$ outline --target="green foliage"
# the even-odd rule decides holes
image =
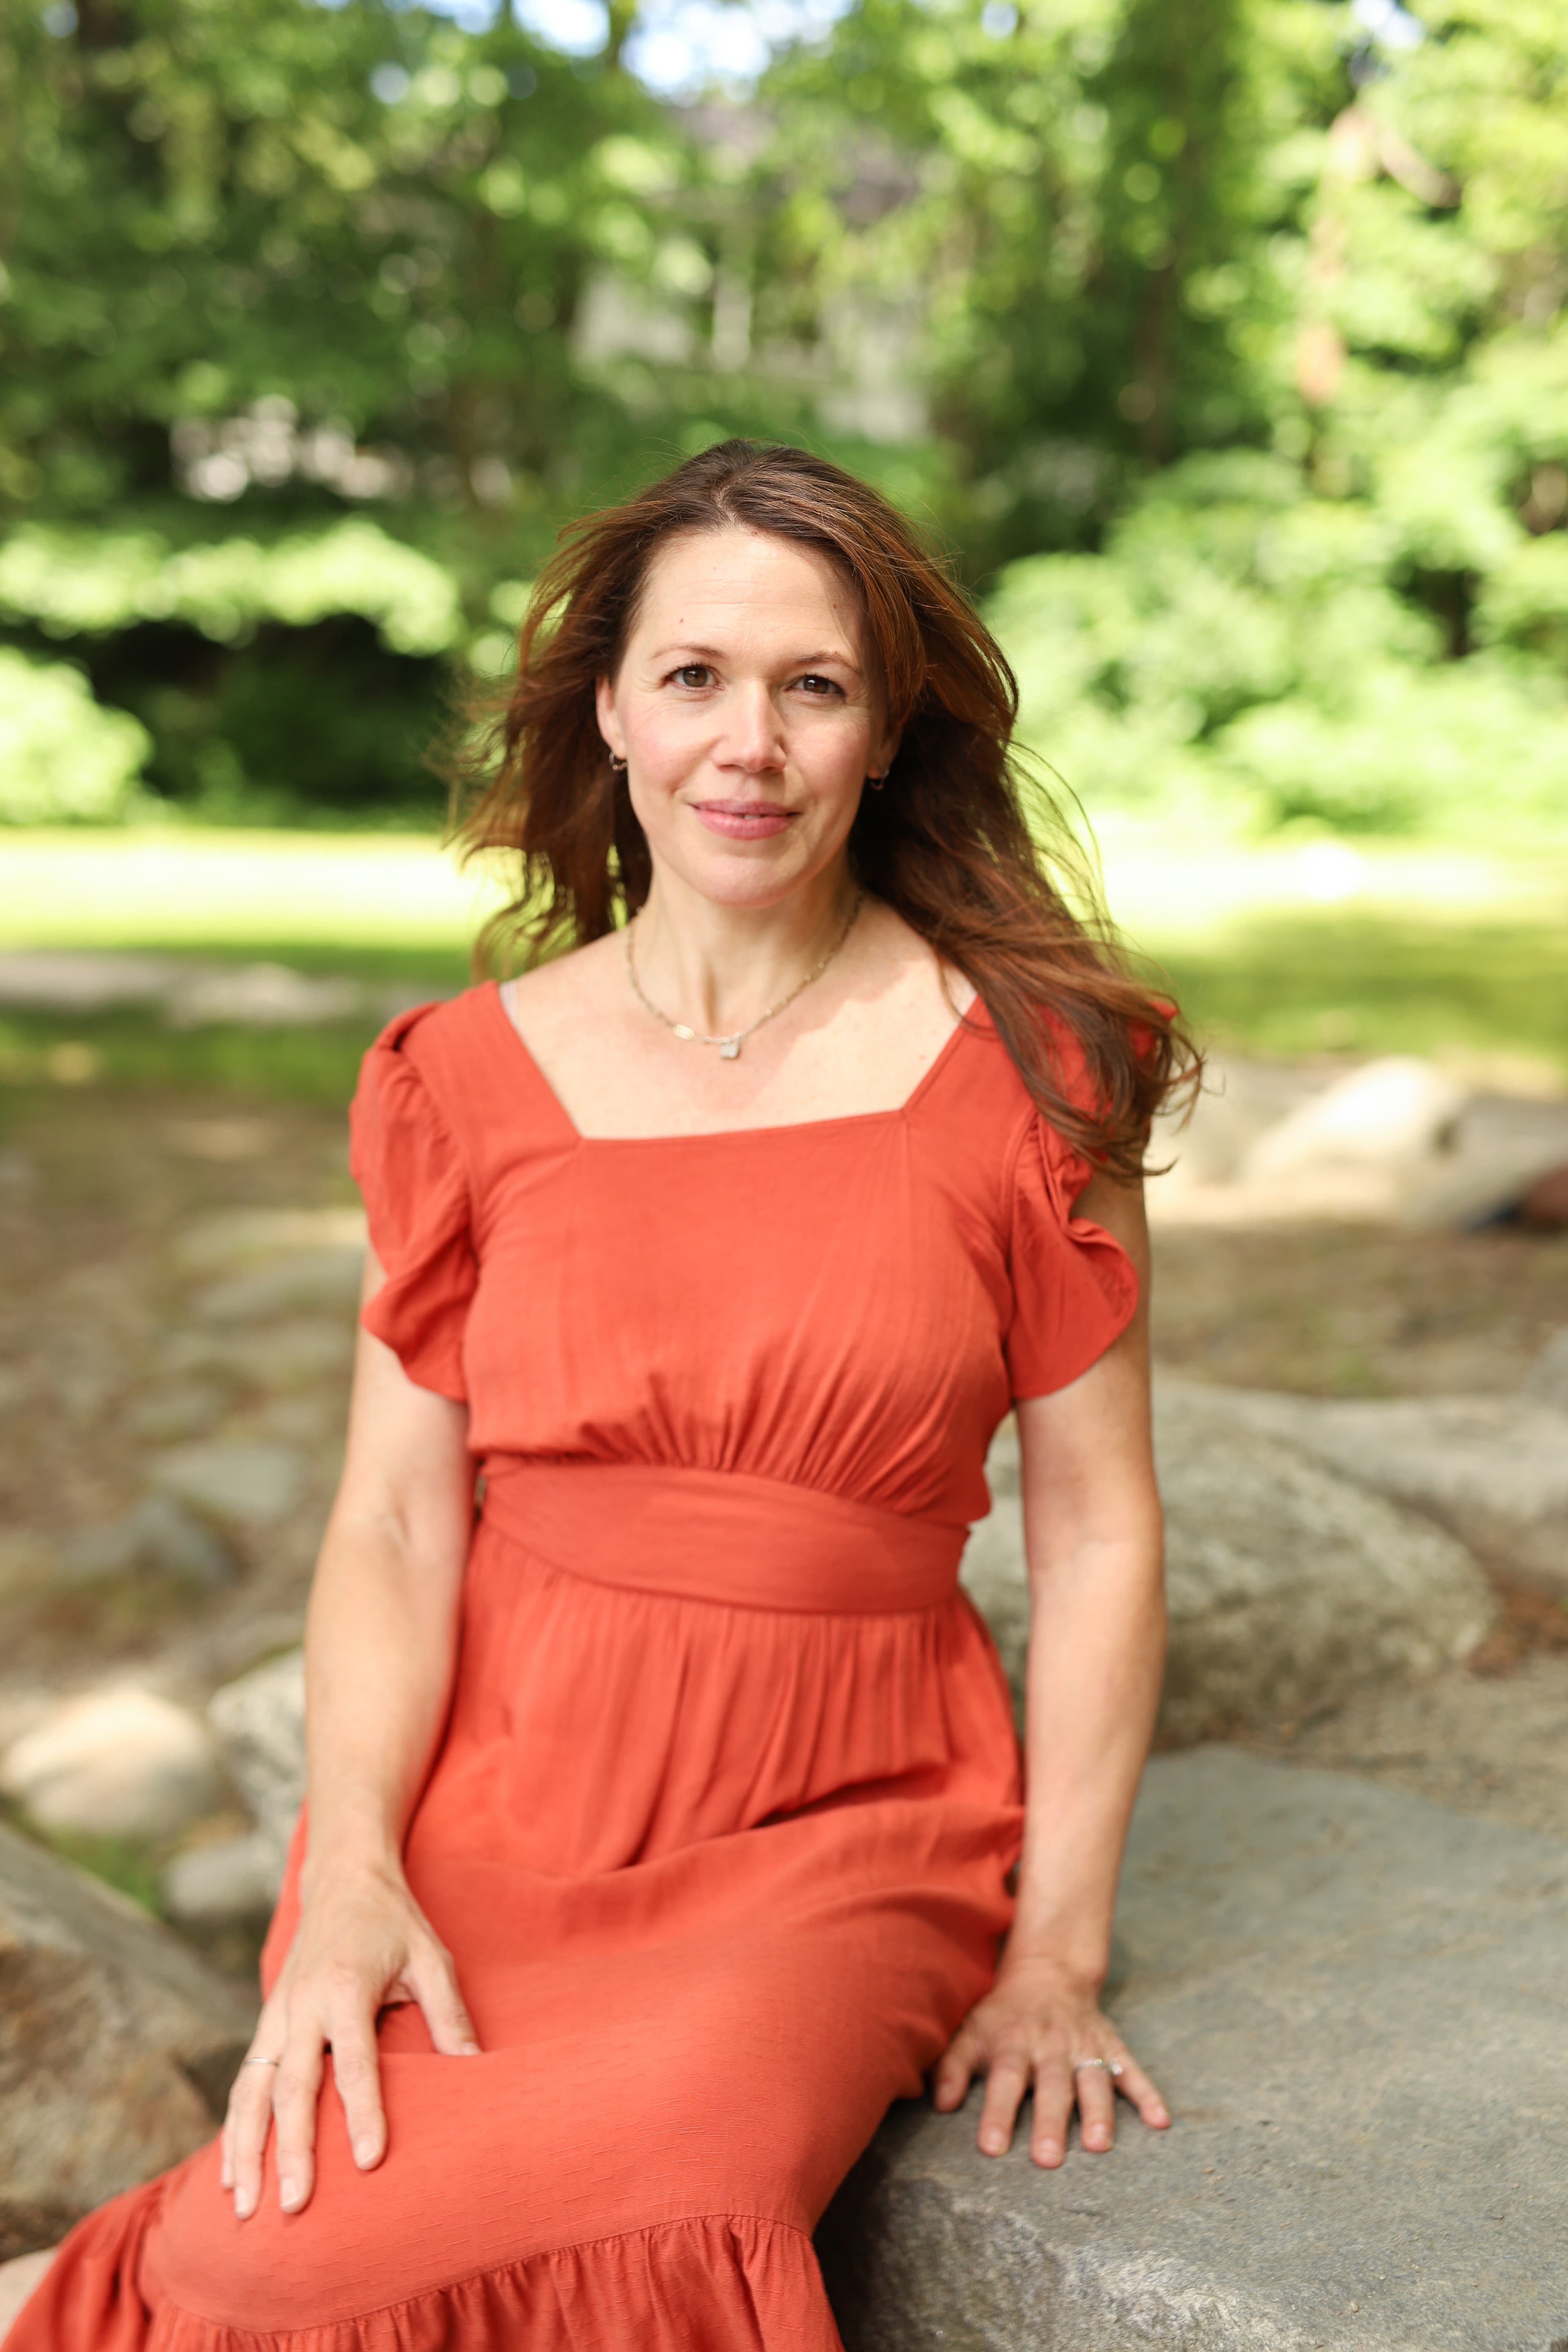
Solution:
[[[239,497],[249,482],[301,492],[426,487],[485,511],[571,498],[582,485],[584,452],[614,448],[616,409],[574,375],[564,338],[595,266],[608,253],[622,268],[658,260],[649,198],[681,177],[681,140],[647,95],[620,73],[588,79],[500,16],[489,34],[470,34],[423,9],[361,0],[333,9],[298,0],[83,0],[73,33],[51,33],[54,14],[17,0],[6,93],[14,179],[7,248],[6,388],[0,397],[0,492],[78,513],[166,487],[171,426],[215,499]],[[252,437],[255,469],[221,432],[225,419],[281,424],[281,401],[308,429],[302,449]],[[625,188],[628,152],[640,156],[640,208]]]
[[[827,30],[783,49],[752,105],[662,106],[626,68],[635,0],[616,0],[603,56],[569,60],[498,11],[485,30],[394,0],[82,0],[71,10],[16,0],[0,47],[0,632],[14,652],[0,693],[35,746],[72,719],[80,740],[39,808],[109,819],[146,792],[213,816],[316,820],[389,807],[427,823],[441,803],[424,760],[463,667],[504,669],[525,583],[567,516],[734,429],[806,439],[867,473],[940,531],[1019,661],[1029,735],[1089,802],[1214,824],[1543,835],[1563,824],[1568,612],[1568,48],[1557,0],[1412,0],[1423,38],[1380,49],[1343,0],[859,0]],[[43,787],[6,784],[13,822]],[[36,781],[53,757],[31,749],[14,766]]]
[[[32,662],[16,651],[0,646],[0,824],[30,824],[111,820],[127,813],[151,742],[143,728],[126,712],[98,707],[81,673],[66,664]]]
[[[92,530],[82,525],[23,525],[0,550],[0,617],[34,641],[71,641],[102,700],[136,715],[92,706],[82,677],[55,666],[31,691],[33,742],[0,789],[0,814],[17,823],[122,814],[133,778],[202,814],[258,823],[403,804],[438,817],[444,801],[426,755],[448,714],[450,680],[437,658],[467,639],[458,583],[451,571],[361,517],[264,541],[243,536],[178,545],[158,530]],[[81,739],[48,771],[76,725]]]
[[[429,656],[451,648],[462,630],[457,583],[447,570],[368,520],[357,518],[264,544],[246,536],[179,548],[152,530],[127,531],[24,525],[0,549],[0,616],[37,625],[49,637],[107,634],[151,621],[187,625],[216,643],[230,644],[251,635],[259,620],[302,628],[341,613],[372,621],[390,652]]]
[[[1480,601],[1493,650],[1447,661],[1440,619],[1398,591],[1410,558],[1410,515],[1369,502],[1313,499],[1300,471],[1281,460],[1242,453],[1189,458],[1158,475],[1097,554],[1034,557],[1006,569],[988,612],[1020,676],[1024,735],[1095,808],[1131,807],[1156,816],[1261,827],[1308,818],[1344,832],[1549,835],[1561,829],[1568,801],[1568,688],[1556,665],[1526,650],[1560,622],[1563,571],[1551,541],[1526,541],[1494,503],[1470,519],[1478,548],[1491,530],[1498,567]]]

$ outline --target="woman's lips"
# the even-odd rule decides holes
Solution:
[[[746,840],[770,837],[785,830],[793,821],[795,813],[766,803],[716,801],[691,803],[695,813],[707,828],[729,838]]]

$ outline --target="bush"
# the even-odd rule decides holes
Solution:
[[[1562,827],[1568,803],[1568,693],[1554,658],[1568,615],[1568,578],[1561,539],[1531,540],[1497,507],[1477,619],[1480,649],[1453,659],[1442,622],[1410,586],[1412,517],[1397,501],[1317,499],[1294,467],[1248,452],[1189,459],[1157,478],[1094,555],[1027,558],[1005,571],[987,614],[1020,675],[1022,731],[1089,806],[1128,808],[1247,830],[1309,819],[1337,830],[1531,840]]]
[[[0,647],[0,823],[14,824],[111,821],[123,815],[135,798],[142,767],[152,747],[146,730],[131,715],[97,705],[83,675],[68,664],[33,662],[14,649]]]
[[[0,551],[0,618],[22,642],[16,656],[68,639],[91,679],[103,719],[127,712],[150,793],[218,821],[294,822],[386,809],[437,822],[444,798],[426,762],[451,708],[451,660],[468,635],[454,572],[364,520],[352,519],[266,541],[243,535],[183,545],[157,528],[100,530],[40,525],[18,529]],[[108,791],[80,813],[108,818],[130,804]]]

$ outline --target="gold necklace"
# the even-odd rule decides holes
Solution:
[[[840,934],[813,968],[786,993],[747,1026],[723,1036],[709,1036],[669,1016],[647,997],[638,979],[635,962],[633,941],[636,919],[626,927],[626,957],[628,977],[633,992],[645,1009],[683,1042],[694,1042],[716,1048],[721,1059],[733,1060],[739,1057],[742,1045],[755,1031],[786,1009],[806,988],[821,977],[847,940],[863,904],[865,894],[862,890],[856,896]]]

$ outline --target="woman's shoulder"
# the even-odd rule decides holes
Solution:
[[[472,1105],[494,1095],[498,1076],[497,1055],[505,1047],[505,1019],[494,981],[485,981],[449,997],[408,1005],[399,1010],[385,1025],[364,1057],[360,1094],[424,1107],[454,1127],[462,1124]]]

